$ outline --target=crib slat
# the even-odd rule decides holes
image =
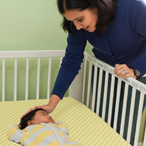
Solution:
[[[97,78],[97,66],[94,66],[94,79],[93,83],[94,81],[93,86],[93,92],[92,101],[92,105],[91,109],[94,113],[95,103],[95,96],[96,92]]]
[[[86,73],[87,63],[87,59],[84,59],[84,72],[83,81],[82,94],[82,103],[84,103],[85,97],[85,89],[86,77]]]
[[[17,99],[17,58],[15,58],[14,71],[14,101],[18,100]]]
[[[61,66],[62,62],[63,57],[60,57],[60,64]]]
[[[106,71],[105,81],[104,88],[103,102],[102,111],[102,118],[105,122],[105,118],[106,106],[107,96],[108,82],[109,73]]]
[[[3,57],[2,64],[2,101],[5,101],[5,59]]]
[[[121,85],[121,81],[122,80],[118,79],[118,86],[116,98],[116,104],[114,118],[114,124],[113,128],[116,132],[117,128],[117,123],[118,117],[119,105],[120,97]]]
[[[143,146],[145,146],[146,144],[146,127],[145,129],[144,139]]]
[[[26,61],[26,79],[25,92],[25,100],[28,100],[28,87],[29,73],[29,58],[27,58]]]
[[[47,97],[49,100],[50,96],[50,91],[51,77],[51,68],[52,62],[52,58],[50,56],[49,60],[48,73],[48,82],[47,93]]]
[[[135,137],[134,146],[137,146],[138,142],[139,133],[141,120],[142,112],[143,105],[144,99],[144,95],[142,92],[140,96],[139,106],[137,120],[136,128]]]
[[[122,115],[120,129],[120,133],[121,137],[123,137],[124,129],[125,119],[126,111],[127,101],[128,93],[128,89],[129,87],[127,83],[125,83],[125,87],[124,92],[125,90],[124,95],[123,104]]]
[[[130,142],[131,134],[132,124],[133,126],[132,122],[133,124],[133,118],[134,108],[135,98],[136,90],[133,86],[132,92],[131,103],[130,109],[130,113],[129,116],[130,114],[129,119],[128,128],[127,141],[129,144]]]
[[[111,125],[112,109],[113,105],[113,99],[114,95],[113,97],[114,93],[114,86],[115,80],[115,76],[112,74],[111,86],[110,91],[110,99],[109,104],[108,117],[108,124]]]
[[[90,62],[89,69],[88,83],[87,97],[87,101],[86,106],[89,107],[90,93],[91,86],[91,82],[92,68],[92,62]]]
[[[40,68],[41,58],[39,56],[38,60],[37,71],[37,81],[36,94],[36,99],[39,99],[39,94],[40,80]]]
[[[102,78],[103,74],[103,69],[100,68],[99,77],[98,88],[97,97],[97,101],[96,106],[97,104],[96,109],[96,114],[99,115],[100,103],[100,99],[101,97],[100,98],[101,94]]]

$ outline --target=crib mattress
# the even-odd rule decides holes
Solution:
[[[131,146],[121,137],[107,124],[99,117],[93,112],[84,105],[74,99],[69,97],[65,97],[58,105],[53,113],[49,114],[55,119],[58,119],[64,121],[68,126],[69,130],[69,134],[72,138],[80,143],[84,144],[86,146]],[[39,100],[17,101],[0,102],[0,146],[15,146],[19,145],[9,141],[6,136],[8,127],[13,123],[19,123],[21,115],[27,111],[29,109],[35,106],[36,105],[40,105],[48,103],[48,99],[39,99]]]

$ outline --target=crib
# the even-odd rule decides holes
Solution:
[[[121,146],[119,145],[126,146],[132,145],[137,146],[138,142],[143,106],[144,100],[146,92],[146,86],[138,81],[131,78],[125,79],[116,77],[113,72],[114,68],[91,55],[85,52],[84,57],[84,61],[81,66],[81,69],[73,82],[70,87],[69,90],[63,99],[56,108],[54,112],[51,114],[54,119],[60,119],[68,124],[71,137],[80,143],[91,146]],[[0,114],[0,128],[0,146],[9,146],[18,145],[7,140],[6,133],[8,128],[10,124],[15,123],[19,123],[20,118],[23,113],[34,106],[48,103],[54,81],[52,81],[52,76],[55,74],[51,71],[54,69],[53,62],[53,58],[58,58],[58,70],[61,63],[62,58],[66,52],[62,50],[42,50],[40,51],[0,51],[1,65],[1,91],[0,100],[1,98],[0,107],[1,107]],[[30,75],[32,71],[30,67],[30,60],[36,62],[35,69],[36,67],[36,75],[31,76],[36,78],[35,97],[32,98],[30,92],[31,88],[30,80]],[[44,98],[42,98],[41,93],[42,86],[44,86],[40,81],[41,80],[42,72],[41,64],[42,60],[47,63],[44,70],[47,77],[45,81],[45,94]],[[117,128],[119,115],[120,93],[123,92],[124,96],[123,100],[122,111],[120,118],[120,129]],[[24,91],[18,91],[21,84],[19,83],[18,74],[23,74],[24,87]],[[24,63],[25,69],[23,69],[24,75],[20,70],[18,66],[20,60],[18,59],[23,59]],[[133,123],[135,123],[135,130],[134,141],[135,142],[131,143],[131,138]],[[13,79],[9,83],[7,79],[9,75],[9,66],[13,72]],[[135,110],[135,102],[137,102],[137,91],[138,93],[138,108],[136,118],[133,118]],[[128,103],[128,88],[132,89],[131,101],[132,102]],[[123,137],[125,130],[124,126],[127,121],[127,128],[125,141]],[[127,110],[127,106],[130,106],[129,117],[128,115],[128,122],[126,118]],[[146,134],[144,134],[143,139],[143,146],[146,146]],[[13,83],[13,91],[9,91],[8,85]],[[13,67],[7,65],[7,60],[13,64]],[[116,99],[115,103],[113,103],[114,94],[116,94]],[[7,96],[10,96],[11,101],[7,101]],[[117,80],[117,84],[115,88],[115,80]],[[122,90],[122,84],[124,84],[124,90]],[[111,81],[109,86],[109,77]],[[108,101],[107,95],[110,97]],[[23,96],[20,100],[19,96]],[[143,133],[146,133],[144,128]],[[113,113],[113,107],[115,108]]]

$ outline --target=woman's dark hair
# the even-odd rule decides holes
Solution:
[[[22,118],[20,122],[19,127],[21,130],[27,127],[28,126],[27,122],[30,120],[32,120],[35,115],[37,111],[42,110],[44,109],[36,109],[32,111],[27,114]]]
[[[96,25],[96,28],[99,29],[106,26],[113,17],[117,8],[117,0],[57,0],[58,9],[61,14],[65,13],[66,8],[68,10],[79,9],[77,10],[82,11],[86,9],[91,9],[96,8],[98,11],[98,21]],[[66,30],[71,33],[72,33],[70,26],[71,21],[68,21],[64,16],[62,24],[62,28],[66,31]]]

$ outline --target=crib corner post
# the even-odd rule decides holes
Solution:
[[[79,70],[79,74],[76,76],[70,87],[69,92],[69,97],[71,97],[81,102],[82,100],[82,91],[83,77],[83,62],[81,65],[81,69]]]

